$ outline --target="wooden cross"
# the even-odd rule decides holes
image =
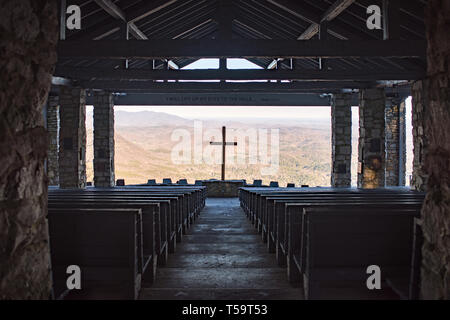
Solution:
[[[224,181],[225,179],[225,173],[226,153],[226,146],[237,146],[237,142],[226,142],[226,128],[224,125],[222,128],[222,142],[215,142],[211,141],[210,144],[211,145],[221,145],[222,147],[222,163],[221,180]]]

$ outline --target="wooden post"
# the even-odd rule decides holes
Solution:
[[[221,180],[224,181],[225,179],[225,175],[226,155],[226,146],[237,146],[237,142],[226,142],[226,128],[224,125],[222,128],[222,142],[216,142],[212,141],[211,140],[210,145],[221,145],[222,147],[222,159],[221,176]]]
[[[225,166],[226,158],[225,154],[226,150],[226,128],[224,125],[222,128],[222,163],[221,176],[221,180],[224,181],[225,179]]]

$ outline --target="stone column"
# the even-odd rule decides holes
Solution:
[[[331,185],[333,187],[351,187],[351,159],[352,139],[351,130],[352,126],[351,105],[351,95],[347,94],[334,94],[332,98],[331,112],[332,124],[332,162]]]
[[[360,105],[359,109],[360,127],[359,131],[360,135],[359,139],[358,162],[358,187],[363,188],[373,188],[384,187],[385,183],[385,93],[383,88],[374,88],[370,89],[360,89]]]
[[[49,185],[58,186],[59,184],[59,131],[60,127],[59,106],[59,96],[49,96],[47,103],[47,129],[49,136],[49,143],[47,159],[47,176],[49,180]]]
[[[85,89],[68,87],[62,87],[60,91],[60,139],[59,162],[59,180],[61,188],[86,188],[86,162],[85,158],[86,146],[86,94]]]
[[[385,132],[386,163],[385,180],[386,186],[399,186],[404,185],[406,149],[405,141],[406,137],[405,130],[405,103],[390,98],[386,99],[385,118],[386,123]]]
[[[56,48],[58,37],[57,1],[23,0],[19,1],[1,1],[0,20],[0,108],[0,299],[49,299],[51,291],[50,260],[48,243],[47,208],[47,180],[45,176],[44,163],[47,153],[48,138],[44,124],[42,112],[51,84],[51,73],[56,63]]]
[[[114,102],[112,94],[107,92],[103,92],[94,94],[94,183],[95,187],[110,187],[115,185],[114,162]]]
[[[414,145],[413,154],[414,155],[413,162],[413,169],[411,183],[411,188],[420,191],[426,191],[427,179],[427,174],[424,169],[425,156],[427,152],[428,145],[427,136],[425,135],[426,121],[426,115],[428,112],[428,92],[427,88],[429,84],[428,80],[419,80],[414,83],[412,87],[412,115],[413,137],[413,147]]]
[[[428,0],[425,11],[425,22],[427,34],[428,48],[427,52],[428,64],[427,76],[428,82],[423,85],[423,91],[428,98],[426,106],[424,131],[428,145],[423,168],[428,176],[427,185],[427,193],[422,210],[422,225],[424,237],[424,245],[422,249],[421,294],[423,299],[450,299],[450,178],[450,44],[449,34],[450,24],[450,6],[447,0]]]

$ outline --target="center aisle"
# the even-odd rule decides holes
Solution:
[[[158,268],[156,282],[149,288],[142,288],[140,296],[141,300],[187,300],[218,299],[229,300],[252,299],[258,300],[269,299],[302,299],[302,291],[293,287],[287,282],[286,269],[278,267],[274,255],[269,254],[259,235],[246,217],[240,206],[237,198],[226,199],[207,199],[205,207],[187,235],[183,237],[182,243],[177,244],[176,253],[170,256],[166,267]]]

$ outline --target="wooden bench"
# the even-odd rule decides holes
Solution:
[[[49,199],[57,198],[61,200],[68,200],[76,198],[90,199],[94,200],[99,198],[120,199],[124,198],[129,199],[143,199],[150,200],[150,198],[156,201],[158,199],[162,200],[167,199],[172,201],[181,202],[184,199],[185,193],[178,191],[175,192],[171,191],[163,193],[158,190],[158,193],[147,190],[139,190],[135,191],[128,189],[119,192],[108,190],[100,189],[95,191],[89,190],[89,191],[67,192],[67,191],[49,194]],[[167,226],[170,227],[167,232],[169,239],[170,250],[174,252],[175,244],[175,232],[177,235],[177,242],[181,241],[182,233],[181,229],[185,233],[189,225],[188,222],[188,208],[189,204],[185,202],[183,207],[182,203],[177,203],[172,206],[171,212],[172,214],[167,216]],[[202,206],[198,208],[191,207],[193,213],[199,210],[201,210]],[[179,212],[175,215],[175,209]],[[164,216],[163,222],[165,223],[166,219]],[[176,208],[173,206],[179,206]]]
[[[142,273],[141,267],[143,256],[142,231],[142,211],[138,209],[87,209],[49,208],[48,213],[52,274],[54,286],[54,292],[57,297],[64,293],[67,288],[66,283],[68,275],[66,271],[68,266],[77,264],[81,269],[81,289],[86,290],[107,287],[120,290],[125,293],[125,298],[136,299],[140,290]]]
[[[140,226],[135,233],[136,241],[138,247],[136,265],[138,284],[135,288],[135,293],[139,290],[141,283],[152,283],[156,273],[156,264],[164,265],[169,251],[175,251],[175,243],[181,241],[181,235],[190,225],[205,205],[206,192],[205,187],[171,188],[166,187],[144,188],[135,188],[126,187],[106,189],[90,188],[84,190],[72,190],[50,189],[49,194],[49,216],[53,217],[53,233],[62,222],[58,218],[54,218],[56,212],[70,212],[72,222],[89,224],[85,219],[85,212],[92,213],[88,217],[98,225],[104,218],[107,225],[114,225],[118,221],[109,219],[109,215],[100,215],[97,213],[137,210],[141,213],[137,218]],[[58,243],[52,250],[52,258],[55,262],[55,274],[58,279],[54,292],[57,299],[66,292],[65,287],[66,276],[64,266],[60,263],[64,256],[60,255],[65,244],[62,240],[62,234],[51,233],[51,241]],[[85,279],[85,289],[90,290],[102,287],[116,287],[117,283],[113,280],[109,282],[100,275],[102,265],[94,267],[97,273],[89,271],[89,277]],[[96,253],[101,259],[103,252],[91,251],[88,256],[96,261]],[[138,293],[130,294],[129,285],[125,291],[128,298],[136,298]],[[114,264],[104,266],[108,269],[115,268]],[[128,230],[128,236],[133,238],[132,231]],[[89,238],[84,237],[85,244],[89,242]],[[83,273],[84,264],[79,263]],[[94,247],[96,239],[92,239]],[[104,237],[109,232],[103,232]],[[72,243],[75,248],[78,243]],[[65,258],[70,258],[68,253]],[[62,230],[67,226],[61,226]],[[109,236],[114,235],[112,231]],[[109,242],[105,242],[106,247]]]
[[[181,241],[180,222],[177,222],[176,213],[173,209],[176,208],[176,203],[170,204],[174,201],[177,201],[178,197],[158,197],[148,196],[118,195],[101,194],[95,195],[83,195],[73,194],[69,195],[49,196],[49,203],[50,205],[56,202],[63,204],[68,203],[74,203],[83,201],[87,205],[99,202],[105,204],[109,203],[119,205],[123,203],[139,202],[140,203],[154,203],[160,205],[160,211],[158,219],[155,220],[155,232],[157,236],[156,239],[161,245],[161,251],[169,251],[174,252],[176,247],[177,237],[177,230],[179,239],[178,242]],[[164,263],[163,257],[161,262]],[[155,248],[159,249],[158,246]]]
[[[344,198],[353,195],[361,194],[361,192],[354,192],[354,188],[351,192],[345,192],[341,190],[333,191],[326,189],[318,192],[300,192],[296,190],[289,190],[285,191],[277,190],[267,190],[263,191],[259,190],[255,193],[255,197],[256,201],[252,201],[253,203],[250,216],[255,217],[251,220],[255,221],[255,225],[262,236],[264,242],[268,240],[267,236],[269,232],[276,232],[277,228],[277,220],[278,218],[276,214],[277,210],[274,210],[273,203],[275,197],[288,197],[293,198],[318,195],[320,197],[324,197],[333,195],[336,197],[340,197]],[[268,246],[272,253],[275,249],[272,241],[269,240]],[[364,194],[376,196],[379,193],[367,192],[362,192]],[[380,194],[388,196],[390,195],[384,192]],[[272,201],[268,201],[266,197],[270,197]],[[413,196],[413,194],[404,196]]]
[[[183,221],[179,227],[184,229],[184,233],[204,206],[205,200],[204,187],[190,188],[186,190],[179,188],[173,188],[169,189],[165,187],[157,187],[151,188],[147,187],[145,188],[126,188],[116,189],[89,189],[80,191],[66,190],[58,190],[55,192],[50,192],[49,197],[59,196],[62,194],[66,195],[70,197],[82,195],[86,196],[109,195],[113,196],[118,194],[122,197],[131,195],[136,196],[142,195],[143,196],[151,195],[155,196],[166,197],[171,196],[180,198],[179,211],[179,217],[173,217],[174,221]],[[178,236],[181,237],[181,231],[178,229]]]
[[[420,207],[401,204],[397,205],[389,204],[375,208],[366,204],[353,204],[340,206],[332,205],[303,208],[303,217],[304,233],[300,259],[303,266],[303,282],[306,300],[320,298],[322,293],[321,287],[326,286],[336,287],[365,288],[368,275],[366,271],[368,266],[377,264],[381,269],[382,279],[394,275],[404,273],[409,274],[412,248],[412,227],[414,219],[420,212]]]
[[[192,223],[193,220],[197,217],[199,213],[203,208],[205,204],[206,194],[206,187],[192,186],[158,186],[154,187],[145,185],[141,186],[130,186],[119,188],[112,189],[108,190],[97,190],[99,191],[104,191],[121,192],[125,191],[138,192],[161,192],[173,194],[181,195],[186,198],[183,203],[183,207],[188,211],[185,214],[185,218],[189,219],[188,223]]]
[[[53,199],[49,200],[49,208],[54,209],[74,208],[79,209],[112,209],[116,208],[125,209],[141,209],[142,213],[142,227],[143,249],[144,258],[141,269],[148,271],[143,275],[143,280],[147,283],[152,283],[156,275],[156,265],[165,265],[167,261],[168,255],[167,226],[163,215],[160,208],[160,202],[128,199],[90,199],[86,200],[81,198],[68,200],[64,199]]]
[[[268,248],[270,252],[276,252],[278,263],[283,266],[287,264],[288,276],[291,281],[299,286],[302,275],[302,266],[305,262],[305,257],[300,255],[301,247],[306,245],[306,240],[302,240],[305,230],[302,225],[303,209],[320,205],[325,206],[329,210],[337,205],[346,206],[350,208],[358,202],[360,206],[371,208],[389,203],[400,210],[413,206],[416,217],[418,213],[425,194],[408,191],[404,188],[391,188],[371,190],[351,189],[311,188],[307,191],[297,188],[289,190],[280,188],[276,189],[266,188],[241,188],[240,197],[241,206],[250,220],[254,221],[255,225],[262,234],[264,240],[268,242]],[[291,215],[287,210],[288,206],[300,206],[302,212]],[[400,236],[412,243],[411,233],[406,232]],[[387,283],[397,275],[391,272],[390,278],[386,278]],[[399,269],[406,270],[411,264],[405,264]],[[314,297],[314,289],[306,294]],[[411,280],[409,284],[410,290],[414,286]],[[411,252],[407,250],[406,254],[411,257]],[[410,273],[404,273],[408,279]]]
[[[338,194],[334,195],[328,194],[323,195],[284,196],[267,197],[267,232],[269,236],[267,240],[268,248],[274,250],[280,266],[286,265],[286,258],[288,249],[289,222],[289,217],[286,213],[286,204],[301,201],[307,203],[352,203],[374,201],[381,203],[386,202],[397,202],[412,201],[421,204],[423,200],[422,196],[403,195],[405,196],[382,194]]]
[[[422,225],[421,219],[415,217],[414,221],[413,232],[413,240],[411,269],[409,275],[407,272],[400,274],[389,276],[386,280],[387,284],[393,289],[402,300],[416,300],[420,299],[420,290],[422,255],[423,238]]]

